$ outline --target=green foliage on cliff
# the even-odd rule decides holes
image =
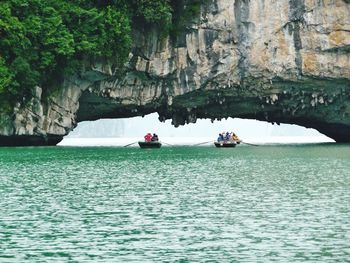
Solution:
[[[3,58],[0,57],[0,93],[2,92],[11,84],[12,80],[12,76],[10,71],[6,66],[4,61]]]
[[[198,13],[199,15],[201,5],[205,3],[208,0],[179,0],[175,1],[172,1],[173,15],[173,23],[171,29],[171,33],[176,36],[185,30],[186,25],[188,25],[188,23],[194,19],[197,19]]]
[[[136,21],[146,27],[150,24],[157,25],[166,33],[172,31],[173,13],[179,16],[184,9],[181,5],[188,2],[194,2],[196,7],[201,0],[107,0],[103,1],[97,0],[1,0],[0,5],[0,96],[8,95],[18,101],[18,98],[31,98],[33,88],[37,85],[48,87],[52,84],[62,80],[65,73],[76,72],[82,65],[83,61],[93,61],[97,59],[106,58],[114,63],[117,68],[125,63],[132,44],[131,33],[132,23]],[[176,29],[182,23],[177,23]]]
[[[146,22],[151,23],[163,23],[163,25],[171,22],[171,13],[172,11],[169,0],[132,0],[131,3],[131,7],[133,11],[133,15],[136,17],[143,18]]]
[[[15,97],[30,97],[34,85],[45,85],[62,77],[65,70],[70,70],[79,67],[84,58],[94,59],[101,57],[113,58],[116,65],[120,65],[127,57],[131,42],[130,33],[130,19],[129,12],[124,4],[117,8],[110,5],[100,6],[92,1],[46,0],[9,0],[0,2],[0,54],[1,58],[0,67],[1,80],[0,89]]]

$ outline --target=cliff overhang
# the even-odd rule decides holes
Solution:
[[[81,121],[105,118],[121,118],[146,115],[158,111],[160,122],[170,118],[175,126],[195,122],[199,118],[219,119],[229,117],[249,118],[271,122],[296,124],[315,129],[339,142],[350,142],[350,4],[346,1],[340,0],[325,2],[300,0],[264,1],[250,1],[238,0],[234,1],[216,0],[203,5],[199,20],[189,24],[187,30],[175,38],[162,38],[157,30],[134,31],[134,45],[123,75],[116,75],[112,66],[106,61],[99,61],[74,76],[68,76],[60,89],[51,94],[43,96],[40,87],[36,87],[36,93],[32,100],[24,106],[18,104],[11,113],[2,113],[0,117],[0,145],[55,145]]]

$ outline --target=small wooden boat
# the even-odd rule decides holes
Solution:
[[[142,148],[160,148],[162,144],[160,143],[162,142],[156,141],[152,141],[148,142],[144,141],[139,141],[138,143],[141,149]]]
[[[229,148],[236,147],[237,143],[234,141],[227,141],[223,142],[214,142],[215,146],[219,148]]]

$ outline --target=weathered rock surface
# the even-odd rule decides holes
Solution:
[[[77,75],[66,79],[61,89],[47,96],[42,96],[40,87],[36,88],[36,95],[28,105],[24,106],[19,104],[12,113],[0,113],[0,145],[52,145],[58,142],[81,121],[103,118],[117,118],[143,115],[153,112],[158,112],[161,120],[172,119],[175,126],[195,121],[199,118],[218,119],[228,117],[237,117],[264,120],[271,122],[297,124],[316,129],[339,142],[350,142],[350,3],[346,0],[234,0],[215,0],[202,7],[201,17],[198,21],[189,23],[186,32],[175,40],[171,38],[161,39],[158,31],[134,32],[134,47],[124,76],[118,78],[114,73],[113,67],[106,62],[99,62]]]

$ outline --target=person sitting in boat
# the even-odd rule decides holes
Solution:
[[[151,139],[151,141],[159,141],[158,135],[154,133]]]
[[[230,141],[231,136],[230,136],[229,132],[226,132],[225,139],[224,137],[225,141]]]
[[[224,137],[223,134],[220,133],[217,139],[218,142],[223,142],[224,141]]]
[[[148,133],[144,136],[145,142],[149,142],[152,141],[152,134],[150,133]]]
[[[232,133],[232,140],[239,143],[240,141],[241,143],[241,141],[237,135],[233,132]]]

